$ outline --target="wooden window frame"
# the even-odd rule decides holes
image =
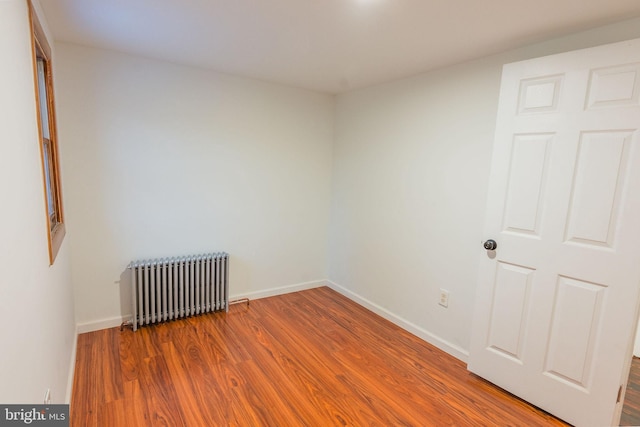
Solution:
[[[32,38],[32,51],[35,95],[38,130],[38,142],[40,149],[47,230],[49,257],[50,265],[52,265],[62,244],[66,231],[64,220],[58,150],[55,114],[55,108],[51,59],[51,49],[41,25],[35,12],[32,3],[28,0],[30,25]],[[39,61],[42,61],[44,72],[44,91],[46,99],[46,113],[42,114],[42,104],[39,72],[38,69]],[[43,126],[43,116],[47,121],[49,138],[45,137]]]

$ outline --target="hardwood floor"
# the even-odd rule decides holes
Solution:
[[[71,414],[72,426],[351,426],[545,426],[566,424],[468,372],[464,363],[412,335],[328,288],[319,288],[231,306],[228,314],[216,313],[144,328],[135,332],[115,328],[79,335]]]
[[[622,426],[636,426],[640,425],[640,358],[634,357],[632,362],[628,381],[620,424]]]

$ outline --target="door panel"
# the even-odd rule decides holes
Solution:
[[[587,108],[611,107],[620,106],[631,106],[638,105],[640,92],[640,64],[636,64],[631,65],[617,66],[603,68],[591,71]]]
[[[617,214],[621,198],[624,191],[626,178],[624,173],[629,159],[629,145],[631,141],[632,132],[627,130],[620,131],[588,132],[581,135],[578,151],[576,172],[573,182],[568,224],[565,240],[590,245],[612,248],[614,235],[617,223]]]
[[[557,75],[553,76],[545,76],[528,79],[524,79],[520,82],[519,105],[518,114],[534,113],[556,111],[558,106],[558,102],[563,75]]]
[[[527,328],[526,321],[530,300],[531,283],[535,271],[532,269],[503,262],[499,262],[497,266],[496,281],[494,285],[494,294],[492,303],[491,322],[488,346],[495,352],[520,363],[522,355],[524,339],[524,334]]]
[[[598,332],[602,326],[602,304],[607,287],[599,284],[591,283],[569,277],[559,276],[556,288],[556,297],[551,326],[550,339],[546,356],[545,373],[551,378],[562,381],[566,381],[588,391],[593,372],[593,358],[598,336]]]
[[[549,147],[552,142],[554,134],[541,134],[515,135],[512,147],[512,156],[509,168],[509,186],[505,204],[505,220],[504,231],[539,236],[539,228],[546,184],[546,173],[548,162]]]
[[[630,358],[630,345],[637,318],[638,292],[640,285],[640,63],[640,39],[506,65],[503,72],[486,215],[485,238],[498,241],[496,252],[488,253],[478,246],[481,258],[468,369],[576,426],[615,424],[618,389],[624,384],[623,371]]]

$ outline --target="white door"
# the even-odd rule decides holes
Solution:
[[[469,370],[566,421],[579,426],[607,426],[616,422],[618,389],[625,384],[621,374],[630,357],[630,346],[636,322],[640,271],[640,39],[505,65],[503,71],[484,237],[498,242],[496,251],[485,251],[479,242],[481,258],[469,363]]]

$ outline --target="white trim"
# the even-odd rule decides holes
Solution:
[[[361,296],[331,281],[326,281],[327,285],[331,288],[357,303],[365,307],[384,318],[431,344],[462,361],[467,363],[469,354],[468,351],[416,325],[397,315]]]
[[[230,301],[246,298],[253,299],[258,299],[306,290],[324,286],[329,286],[329,282],[325,280],[321,280],[319,281],[313,281],[307,282],[264,290],[245,293],[230,295]]]
[[[64,404],[70,404],[72,395],[74,379],[77,349],[78,336],[79,334],[77,324],[74,332],[74,336],[70,360],[70,362],[66,392]]]
[[[126,316],[120,316],[109,318],[99,320],[85,323],[77,324],[77,330],[78,334],[116,327],[121,325],[125,321],[131,318],[131,314]]]

